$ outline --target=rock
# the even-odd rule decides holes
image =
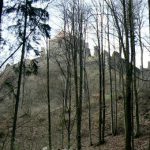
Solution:
[[[41,149],[43,150],[48,150],[48,147],[46,146]]]

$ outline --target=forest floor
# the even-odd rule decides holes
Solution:
[[[123,124],[124,126],[123,107],[123,100],[118,100],[118,126],[117,124],[118,133],[115,137],[111,135],[111,129],[110,106],[110,102],[108,99],[106,102],[106,122],[105,143],[102,145],[98,145],[98,122],[99,118],[98,111],[99,109],[98,104],[98,100],[91,99],[91,118],[92,140],[92,146],[90,146],[89,136],[88,109],[88,105],[86,104],[83,105],[82,126],[82,149],[85,150],[124,150],[124,129]],[[46,104],[41,105],[31,108],[31,115],[26,114],[20,115],[18,119],[16,140],[16,144],[17,150],[40,150],[48,145],[48,125],[47,108]],[[135,150],[149,150],[150,140],[150,101],[149,96],[150,98],[150,92],[145,92],[147,93],[142,94],[140,98],[139,104],[140,110],[140,128],[141,134],[139,138],[134,139]],[[61,112],[63,112],[62,107],[56,107],[51,111],[52,119],[52,144],[54,150],[60,150],[67,147],[67,125],[68,121],[67,116],[67,112],[64,117]],[[9,150],[11,132],[12,128],[11,129],[12,123],[12,118],[9,116],[5,117],[0,120],[0,148],[4,150]],[[71,124],[71,150],[74,150],[76,146],[76,132],[75,111],[75,107],[72,107]]]

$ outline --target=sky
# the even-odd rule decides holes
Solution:
[[[57,4],[56,6],[56,2],[52,4],[51,3],[49,8],[48,6],[49,15],[50,13],[50,18],[48,23],[51,27],[51,38],[54,38],[63,28],[63,26],[62,13],[59,11],[58,6]],[[87,41],[89,44],[89,48],[91,49],[91,53],[94,54],[94,46],[95,46],[97,42],[96,42],[97,40],[95,35],[95,31],[93,29],[89,28],[87,31]],[[146,16],[148,12],[149,11],[145,11],[145,15],[144,19],[146,20],[144,23],[142,30],[142,35],[144,38],[147,37],[146,40],[150,40],[148,37],[149,30],[147,21]],[[11,52],[9,50],[8,52],[8,47],[3,51],[5,52],[0,52],[0,63],[4,60],[9,56]],[[148,61],[150,61],[150,52],[147,51],[149,50],[144,49],[144,67],[146,68],[148,64]],[[137,56],[136,57],[136,61],[137,67],[140,67],[141,63],[141,58],[140,49],[138,45],[136,48],[136,52]],[[18,62],[20,59],[20,53],[18,52],[13,58],[9,60],[9,64],[10,63]],[[3,34],[5,38],[10,37],[7,39],[13,43],[15,42],[14,37],[13,39],[8,31],[5,31]],[[118,48],[118,41],[115,39],[114,41],[111,37],[110,39],[112,43],[115,43],[116,50],[118,51],[117,46]],[[40,46],[39,44],[39,49],[44,46],[45,46],[45,40],[44,38],[41,42]],[[28,55],[28,58],[34,58],[34,53],[30,52],[32,53],[25,54]],[[108,49],[106,45],[107,45],[107,41],[105,39],[104,41],[104,49],[106,50]],[[86,2],[90,4],[91,4],[91,0],[83,0]],[[44,8],[46,4],[41,3],[43,4],[41,5],[40,3],[40,8],[41,6]],[[112,53],[114,51],[114,47],[112,45],[111,50]],[[6,23],[7,21],[7,25],[9,24],[8,21],[4,20]],[[57,2],[61,2],[63,1],[57,0]],[[37,2],[37,7],[39,7],[39,5]],[[106,23],[106,20],[105,21]]]
[[[62,16],[63,15],[59,12],[58,8],[52,7],[54,8],[50,8],[50,22],[49,20],[50,25],[52,28],[52,33],[51,31],[52,37],[53,39],[57,33],[58,34],[62,29],[64,27],[60,25],[64,24],[62,23],[64,22],[60,19]],[[97,45],[97,41],[95,33],[95,31],[91,28],[87,30],[87,42],[89,43],[89,47],[93,56],[94,53],[94,46]],[[142,37],[150,41],[149,37],[148,39],[149,33],[148,16],[148,11],[149,10],[145,9],[144,14],[144,21],[142,31]],[[137,43],[136,48],[136,66],[140,68],[141,64],[141,55],[140,48]],[[144,47],[144,64],[143,64],[146,69],[148,66],[148,61],[150,61],[150,52],[146,49]],[[112,36],[110,39],[111,43],[115,43],[116,51],[118,51],[118,41],[116,38],[114,41]],[[107,48],[108,49],[106,45],[107,45],[107,41],[105,39],[104,42],[104,48],[107,52]],[[91,0],[86,0],[84,1],[90,4],[91,4]],[[112,46],[111,48],[111,52],[112,54],[114,50],[114,46]],[[106,23],[107,21],[105,16],[104,21],[106,25]],[[145,42],[144,42],[147,47],[149,45]],[[150,51],[150,47],[148,47],[149,49]]]

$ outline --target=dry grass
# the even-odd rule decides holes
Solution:
[[[40,150],[44,147],[48,145],[48,118],[47,114],[46,93],[46,71],[42,67],[39,71],[39,75],[37,76],[32,75],[26,79],[25,101],[22,109],[19,109],[19,114],[17,126],[16,144],[17,150]],[[102,145],[97,146],[98,138],[98,120],[99,116],[98,109],[98,71],[93,71],[92,73],[92,68],[88,67],[88,74],[90,87],[91,103],[91,109],[92,139],[93,145],[90,147],[89,140],[88,105],[85,102],[83,106],[82,125],[82,150],[124,150],[124,126],[123,101],[121,100],[118,101],[118,135],[114,137],[111,135],[110,100],[109,89],[106,96],[106,132],[105,136],[106,143]],[[58,68],[53,67],[51,75],[51,88],[52,110],[52,142],[54,150],[62,149],[63,148],[67,148],[67,130],[66,125],[68,121],[67,113],[63,117],[62,102],[62,90],[64,87],[63,81],[62,81],[58,72]],[[140,111],[141,134],[140,138],[135,139],[135,150],[148,150],[149,141],[150,125],[150,108],[149,91],[144,90],[141,94],[139,103]],[[4,101],[0,101],[0,113],[2,114],[0,117],[0,146],[2,147],[4,143],[4,150],[9,150],[11,132],[12,128],[13,104],[12,97],[7,96]],[[74,103],[72,103],[72,107],[71,124],[72,128],[71,137],[71,146],[72,150],[76,148],[76,129],[75,110]],[[6,90],[6,87],[4,87],[0,94],[0,96],[4,94]],[[5,77],[0,83],[1,86],[7,78]],[[13,79],[11,75],[7,76]],[[41,66],[44,66],[44,62]]]

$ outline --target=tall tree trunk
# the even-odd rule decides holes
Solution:
[[[132,131],[131,140],[132,150],[134,150],[134,119],[133,106],[134,92],[134,82],[132,82],[131,85],[131,92],[132,90],[131,97],[131,119]],[[133,74],[135,72],[132,72],[132,80],[134,79],[134,75]],[[133,70],[134,70],[134,69],[133,68]]]
[[[131,111],[132,113],[131,108],[131,90],[132,74],[132,68],[130,62],[129,44],[129,33],[127,19],[126,2],[127,1],[123,0],[123,6],[124,22],[125,33],[126,41],[126,90],[125,107],[125,134],[126,132],[125,139],[125,149],[127,150],[131,150],[132,148],[131,140],[132,134],[132,130]]]
[[[114,117],[115,122],[114,125],[115,123],[114,132],[116,136],[117,132],[117,118],[118,120],[117,115],[117,110],[118,112],[117,107],[117,102],[118,104],[117,100],[118,100],[117,96],[118,98],[117,93],[117,68],[118,70],[117,66],[118,68],[117,64],[118,65],[116,61],[116,57],[114,54],[114,61],[113,59],[114,63],[114,89],[115,103],[115,112],[114,110],[115,115],[114,113],[115,119]],[[113,38],[114,48],[114,52],[116,50],[115,39],[115,30],[113,27]]]
[[[104,2],[103,0],[102,7],[101,22],[101,44],[102,58],[101,63],[102,61],[102,98],[103,96],[102,100],[103,98],[102,104],[102,108],[103,106],[102,111],[102,139],[101,143],[104,143],[105,141],[105,108],[106,110],[105,101],[105,56],[104,52],[103,39],[103,35],[104,37],[103,32],[104,32],[103,29],[104,31],[103,26],[103,22],[104,8]]]
[[[131,122],[132,124],[131,117],[131,87],[132,75],[130,63],[127,60],[126,65],[126,91],[125,106],[125,134],[126,132],[125,141],[125,148],[126,150],[130,150],[132,149],[131,144],[132,127]]]
[[[103,71],[102,69],[103,75],[103,81],[102,79],[103,83],[102,82],[103,85],[103,106],[102,104],[103,108],[103,117],[102,124],[103,122],[102,131],[102,145],[105,141],[105,113],[106,109],[105,100],[105,55],[103,50],[102,54],[103,52],[103,60],[102,65],[103,63],[103,69],[102,67]]]
[[[101,130],[102,132],[102,78],[101,74],[102,76],[101,65],[101,61],[100,46],[100,38],[99,31],[99,27],[98,20],[99,22],[98,17],[98,13],[97,11],[96,20],[96,30],[97,34],[98,48],[98,59],[99,65],[98,63],[99,71],[99,145],[101,143],[102,139]]]
[[[26,81],[25,76],[26,69],[25,66],[25,60],[24,62],[23,68],[23,72],[22,85],[22,94],[21,107],[22,110],[24,102],[25,90],[25,79]]]
[[[138,37],[139,35],[139,40],[141,52],[141,66],[142,78],[143,80],[143,47],[141,33],[141,24],[139,24],[139,28],[138,33],[139,31]]]
[[[1,45],[1,41],[2,35],[1,37],[2,27],[2,16],[3,4],[3,0],[0,0],[0,43]]]
[[[75,86],[75,90],[76,104],[76,113],[78,113],[79,105],[78,89],[78,74],[77,67],[78,69],[77,64],[77,53],[76,46],[74,48],[74,74]],[[79,129],[78,122],[77,124],[77,147],[81,147],[80,140],[80,131],[78,131]],[[74,40],[75,44],[76,45],[76,43]],[[75,38],[74,39],[75,41]]]
[[[135,137],[138,137],[140,134],[140,128],[139,121],[140,123],[139,118],[139,109],[138,98],[137,85],[138,87],[139,85],[139,79],[138,81],[138,85],[137,84],[136,71],[135,66],[134,68],[134,83],[135,97],[135,109],[136,123],[136,130]],[[144,53],[143,48],[142,39],[141,34],[142,22],[139,17],[138,32],[138,34],[140,46],[141,52],[141,74],[142,72],[141,77],[143,80],[143,51]],[[136,57],[134,57],[134,66],[136,65]],[[141,84],[143,84],[143,81],[141,81]],[[150,4],[150,1],[149,2]],[[140,18],[140,15],[139,16]]]
[[[93,1],[93,4],[95,8],[96,14],[95,19],[96,25],[96,29],[95,27],[96,32],[97,44],[98,44],[96,48],[96,49],[98,56],[98,61],[99,77],[99,95],[98,99],[99,105],[99,114],[98,129],[98,145],[101,144],[102,138],[102,70],[101,57],[102,59],[101,55],[101,51],[100,38],[99,22],[99,11],[97,5],[98,5],[97,3]],[[100,2],[99,5],[101,5]]]
[[[71,56],[70,49],[66,50],[68,51],[68,64],[67,62],[68,66],[68,72],[67,70],[69,80],[68,83],[68,149],[70,149],[71,143],[71,63],[70,65],[71,61]]]
[[[131,58],[130,71],[131,75],[130,76],[130,84],[133,84],[132,79],[133,81],[132,76],[133,66],[135,63],[135,36],[134,29],[135,31],[134,27],[134,23],[133,20],[134,22],[133,12],[134,14],[133,9],[133,1],[131,0],[129,0],[129,5],[128,3],[129,7],[128,5],[129,9],[129,14],[128,18],[129,18],[130,34],[130,40],[131,54]],[[131,130],[130,132],[132,140],[133,140],[134,136],[133,138],[134,133],[133,128],[133,121],[131,121],[130,130]],[[133,97],[131,97],[130,102],[131,116],[133,116]],[[134,146],[134,140],[132,143],[132,149]],[[133,120],[132,117],[131,120]]]
[[[0,3],[0,25],[1,23],[2,19],[1,21],[2,16],[3,4],[3,0],[1,0]]]
[[[21,86],[22,76],[23,64],[25,52],[26,40],[26,36],[27,20],[27,6],[28,0],[26,0],[26,5],[25,12],[24,21],[25,19],[24,25],[23,40],[22,40],[23,42],[21,56],[20,64],[19,69],[19,75],[17,87],[16,101],[15,106],[15,111],[13,121],[13,126],[11,140],[11,144],[10,148],[11,150],[15,150],[15,144],[16,132],[16,128],[18,113],[19,104],[20,98],[20,94]]]
[[[90,145],[92,146],[93,145],[92,140],[92,132],[91,119],[91,104],[90,95],[89,86],[87,74],[86,70],[85,68],[85,72],[86,86],[87,95],[88,105],[88,115],[89,119],[88,117],[89,121],[88,119],[89,125],[89,137]]]
[[[76,126],[77,126],[76,133],[77,149],[80,150],[81,148],[81,141],[80,126],[80,122],[79,118],[78,118],[80,114],[79,113],[81,112],[78,112],[79,108],[79,104],[78,89],[78,74],[77,59],[77,47],[78,49],[77,44],[75,30],[76,29],[75,22],[75,0],[73,2],[73,6],[72,10],[73,8],[72,27],[73,40],[72,55],[73,59],[74,73],[74,77],[75,91],[76,107],[77,120],[76,123],[77,123]]]
[[[47,45],[47,95],[48,109],[48,134],[49,146],[49,150],[52,150],[51,133],[51,109],[50,94],[50,79],[49,75],[50,77],[49,63],[49,59],[50,53],[49,55],[50,47],[50,43],[48,38]],[[49,46],[48,44],[49,42]]]
[[[61,121],[61,126],[62,124],[61,128],[62,126],[61,131],[61,148],[64,149],[64,121],[62,116]],[[62,103],[63,110],[62,111],[62,115],[64,115],[64,103]]]
[[[79,101],[77,115],[77,127],[78,141],[78,145],[77,149],[80,150],[81,148],[81,127],[82,111],[82,107],[83,91],[83,33],[82,28],[83,28],[82,24],[83,22],[82,18],[83,20],[82,16],[83,18],[82,10],[79,10],[82,12],[80,12],[79,27],[80,36],[78,37],[80,38],[79,45],[80,43],[79,51],[80,49],[79,53],[79,57],[80,69],[80,79],[79,86],[80,84],[79,93]]]
[[[64,37],[65,47],[66,53],[67,73],[66,77],[65,81],[66,79],[65,93],[65,97],[64,104],[65,102],[64,106],[65,105],[64,115],[66,110],[68,114],[67,134],[68,145],[68,149],[70,149],[71,143],[71,96],[72,98],[71,93],[72,95],[71,90],[71,51],[69,45],[71,42],[72,37],[68,37],[70,38],[69,40],[67,36],[66,35],[67,19],[67,13],[65,5],[64,8]]]
[[[137,87],[136,72],[136,62],[135,64],[136,61],[134,56],[134,90],[135,104],[135,109],[136,123],[135,137],[139,137],[140,133],[139,117],[139,103],[138,100],[139,102],[138,97]]]
[[[68,149],[70,149],[71,143],[71,69],[69,66],[70,70],[69,68],[70,71],[69,76],[69,102],[68,115],[68,119],[69,117],[68,122]]]
[[[118,109],[117,106],[118,102],[117,89],[117,77],[116,72],[117,68],[116,59],[114,56],[115,67],[115,71],[114,69],[115,75],[115,136],[117,133],[117,126],[118,122],[117,124],[118,120],[117,122],[118,116],[117,117],[118,113],[117,115],[118,111],[117,113]]]
[[[149,16],[149,36],[150,34],[150,0],[148,0],[148,4]]]
[[[84,69],[84,95],[85,93],[84,97],[85,103],[87,99],[88,105],[88,118],[89,132],[89,141],[91,147],[93,145],[92,140],[92,133],[91,118],[91,105],[90,92],[89,87],[88,76],[86,66],[86,60],[87,62],[86,57],[88,57],[87,54],[85,43],[86,44],[84,41],[84,57],[83,55],[84,61],[83,59],[84,63],[83,67]],[[85,28],[84,31],[85,29],[84,33],[85,31],[85,38],[86,36],[86,32],[87,24],[84,28]]]
[[[65,88],[64,101],[64,111],[67,111],[68,109],[68,101],[69,87],[69,72],[70,72],[69,68],[69,64],[68,63],[70,62],[67,62],[67,72],[65,84]]]
[[[124,109],[125,109],[125,97],[126,97],[126,94],[125,94],[125,80],[124,80],[125,67],[124,67],[124,62],[122,60],[120,64],[120,76],[121,76],[121,83],[120,84],[122,84],[121,91],[122,91],[122,95],[124,96],[122,98],[120,97],[120,99],[122,99],[124,104]],[[120,47],[120,57],[122,53],[122,46],[119,38],[119,47]],[[118,98],[119,98],[119,97]]]
[[[108,31],[107,29],[108,34],[107,32],[108,46],[109,60],[108,64],[109,62],[109,76],[110,88],[110,92],[111,106],[111,131],[112,135],[115,135],[114,130],[114,117],[113,113],[114,115],[113,105],[113,101],[112,86],[112,78],[111,63],[110,48],[110,38],[109,33],[110,35],[109,30],[110,30],[109,27],[109,15],[107,15],[107,25],[108,29],[107,27]],[[107,14],[109,14],[109,8],[107,8]]]

